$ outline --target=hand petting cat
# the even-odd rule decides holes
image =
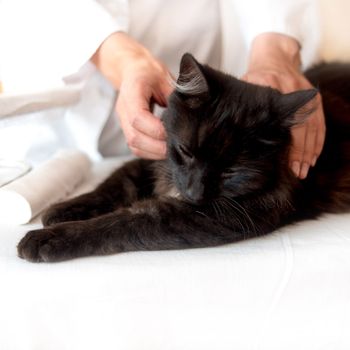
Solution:
[[[241,78],[248,82],[261,85],[270,86],[279,90],[284,93],[288,93],[293,91],[312,88],[313,87],[300,71],[301,60],[300,59],[300,44],[294,39],[285,35],[274,33],[263,33],[256,37],[252,44],[247,73]],[[306,178],[309,170],[310,166],[314,166],[322,150],[325,138],[326,131],[324,114],[320,94],[318,94],[313,104],[313,111],[305,122],[292,128],[292,136],[293,142],[290,154],[290,166],[296,176],[302,179]]]
[[[142,158],[155,159],[164,159],[166,154],[165,131],[160,119],[154,116],[151,111],[151,106],[154,101],[161,106],[166,106],[167,98],[172,91],[170,82],[168,69],[158,60],[144,47],[126,34],[121,32],[117,32],[108,37],[102,44],[91,60],[97,67],[114,86],[119,92],[116,107],[118,117],[129,147],[134,154]]]

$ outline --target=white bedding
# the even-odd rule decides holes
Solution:
[[[342,215],[327,215],[316,221],[305,222],[282,229],[266,237],[214,248],[181,251],[135,252],[105,257],[93,257],[53,264],[32,264],[16,257],[16,245],[25,232],[40,225],[38,218],[28,225],[17,227],[0,226],[0,350],[66,350],[115,349],[184,350],[228,349],[305,350],[350,350],[350,214]],[[79,192],[90,189],[115,167],[120,161],[108,160],[98,166],[91,177]]]

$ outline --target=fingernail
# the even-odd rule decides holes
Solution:
[[[308,163],[303,163],[301,169],[299,178],[300,177],[301,179],[305,179],[306,178],[308,174],[309,168],[310,167]]]
[[[292,170],[297,178],[298,176],[299,178],[300,168],[300,162],[296,161],[293,161],[292,164]]]
[[[317,160],[317,156],[314,156],[311,162],[311,165],[314,166],[315,166]]]

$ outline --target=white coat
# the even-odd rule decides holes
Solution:
[[[201,61],[238,76],[245,72],[250,43],[255,36],[263,32],[279,32],[295,37],[302,44],[302,58],[305,67],[317,60],[317,51],[319,40],[319,20],[317,0],[176,0],[95,0],[0,0],[0,75],[5,93],[21,94],[30,91],[44,91],[50,89],[67,89],[73,85],[78,88],[80,100],[71,106],[60,105],[60,101],[49,101],[54,108],[10,118],[0,118],[0,158],[24,159],[37,163],[49,157],[58,148],[66,147],[83,149],[95,160],[104,155],[117,155],[126,151],[126,146],[114,115],[115,94],[111,86],[88,60],[106,37],[116,31],[125,31],[138,40],[167,65],[172,73],[176,76],[180,59],[184,52],[191,52]],[[50,93],[46,98],[51,99],[58,98]]]

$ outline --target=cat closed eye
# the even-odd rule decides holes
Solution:
[[[221,178],[225,180],[228,179],[232,178],[236,173],[237,172],[233,170],[229,170],[227,171],[223,173],[222,172]]]

